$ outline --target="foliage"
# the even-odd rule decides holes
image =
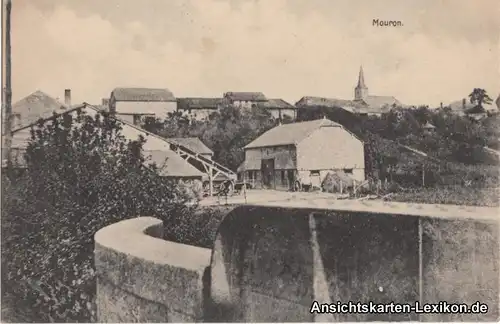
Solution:
[[[184,194],[177,190],[172,183],[158,177],[154,171],[143,167],[141,150],[144,139],[128,142],[121,133],[121,127],[115,120],[103,114],[92,117],[80,112],[75,116],[65,115],[55,117],[50,121],[32,128],[32,138],[26,153],[27,172],[3,182],[2,231],[2,278],[3,292],[15,297],[17,304],[33,311],[39,320],[60,322],[92,320],[94,315],[95,273],[93,262],[93,237],[97,230],[116,221],[141,215],[151,215],[162,219],[167,225],[172,215],[177,215],[186,210]]]
[[[258,107],[254,107],[250,109],[242,109],[228,105],[223,107],[218,111],[212,114],[208,120],[191,120],[187,117],[179,113],[171,114],[166,120],[147,120],[144,126],[145,129],[164,137],[197,137],[201,140],[214,151],[214,160],[235,171],[244,159],[244,146],[248,144],[260,135],[278,124],[278,121],[273,118],[264,108]],[[289,122],[292,120],[286,119],[283,123]]]
[[[172,220],[170,226],[164,229],[164,239],[171,241],[211,249],[214,242],[219,225],[227,214],[237,206],[233,205],[231,206],[209,207],[204,207],[192,210],[189,217],[178,217]]]
[[[472,92],[469,95],[470,102],[473,104],[477,104],[479,107],[483,108],[483,104],[491,104],[493,100],[487,93],[486,90],[479,88],[474,88]]]

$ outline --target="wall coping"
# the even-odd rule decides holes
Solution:
[[[153,236],[156,228],[160,227],[157,233],[163,233],[163,221],[152,217],[136,217],[138,218],[129,219],[118,222],[100,229],[95,235],[95,244],[108,249],[147,261],[157,264],[165,265],[197,271],[203,271],[208,264],[210,264],[211,250],[193,246],[168,241]],[[182,248],[182,256],[179,255]]]
[[[335,200],[322,198],[302,200],[287,200],[249,203],[243,204],[244,206],[267,207],[302,209],[308,209],[322,211],[326,210],[331,211],[354,212],[367,212],[375,214],[387,214],[448,219],[458,219],[484,221],[500,221],[500,207],[489,207],[449,205],[443,204],[424,204],[395,202],[373,201]]]

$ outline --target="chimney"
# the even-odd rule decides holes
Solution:
[[[465,97],[462,101],[462,108],[465,109],[466,107],[466,101]]]
[[[443,104],[444,103],[440,102],[440,108],[443,109]]]
[[[71,90],[69,89],[65,89],[64,94],[64,101],[65,105],[69,107],[70,105],[71,107]]]
[[[106,107],[110,106],[109,105],[109,99],[107,98],[102,98],[102,105]]]

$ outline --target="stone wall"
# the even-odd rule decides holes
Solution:
[[[98,318],[99,322],[200,322],[203,318],[206,297],[203,282],[207,267],[210,261],[210,250],[171,242],[160,239],[163,235],[163,225],[161,221],[151,217],[141,217],[120,222],[104,228],[95,234],[95,264],[97,272],[97,296]]]
[[[417,206],[413,216],[411,209],[399,209],[403,204],[373,204],[369,207],[373,212],[365,212],[359,204],[347,209],[331,206],[323,209],[287,208],[267,206],[245,206],[237,208],[226,217],[221,225],[215,242],[211,263],[211,288],[212,308],[226,321],[244,322],[337,321],[365,321],[460,320],[470,321],[498,319],[499,295],[499,232],[497,216],[490,211],[474,219],[475,212],[446,207],[447,213],[455,217],[432,218],[419,215],[445,214],[442,206]],[[354,302],[401,303],[435,303],[441,301],[472,304],[477,301],[489,305],[489,314],[478,315],[450,314],[421,315],[415,314],[310,314],[313,301],[321,303]]]
[[[237,207],[227,215],[219,227],[212,251],[161,240],[162,222],[153,218],[139,218],[121,222],[103,229],[96,234],[96,266],[98,273],[98,315],[101,322],[179,322],[192,321],[247,322],[398,321],[460,321],[497,320],[499,315],[499,218],[496,209],[464,207],[376,203],[337,203],[321,207],[318,201],[314,207],[292,201],[287,208],[267,203],[263,205]],[[359,302],[435,303],[441,301],[472,304],[477,301],[488,305],[489,313],[480,315],[448,314],[423,315],[411,314],[314,314],[310,311],[314,300],[320,303]]]

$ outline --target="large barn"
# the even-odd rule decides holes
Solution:
[[[319,186],[328,173],[337,174],[358,181],[365,180],[364,163],[364,143],[352,133],[347,130],[341,125],[330,120],[324,119],[280,125],[266,132],[245,147],[245,159],[238,169],[239,177],[254,188],[262,188],[284,190],[294,189],[297,184]]]

